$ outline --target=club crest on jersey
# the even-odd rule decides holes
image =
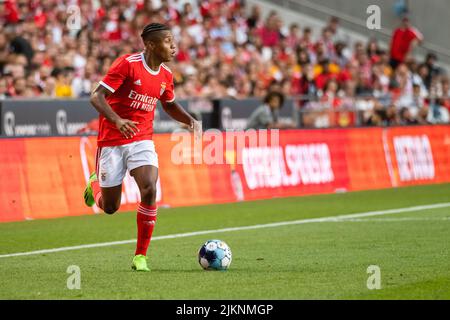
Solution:
[[[162,82],[161,85],[160,95],[164,95],[163,94],[166,88],[166,83],[164,82]]]

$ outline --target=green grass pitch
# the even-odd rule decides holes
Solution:
[[[336,221],[316,222],[206,234],[172,239],[159,239],[152,242],[149,252],[151,273],[135,273],[130,268],[135,247],[133,243],[32,255],[0,258],[0,299],[450,299],[450,207],[438,208]],[[199,231],[341,215],[441,203],[450,203],[450,184],[280,199],[173,209],[160,209],[154,236],[159,236]],[[120,213],[112,216],[98,215],[0,224],[0,255],[87,244],[134,239],[136,230],[135,213]],[[225,272],[203,271],[197,262],[197,251],[204,241],[215,238],[223,240],[229,244],[233,254],[231,268]],[[67,285],[67,268],[71,265],[79,266],[81,273],[81,290],[68,290]],[[367,285],[369,264],[379,266],[381,273],[381,290],[368,290]]]

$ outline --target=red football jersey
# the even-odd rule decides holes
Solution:
[[[404,62],[407,53],[411,45],[412,41],[416,39],[418,40],[422,40],[423,36],[417,29],[413,28],[403,29],[399,28],[394,31],[391,42],[391,58],[401,62]]]
[[[120,57],[114,61],[107,74],[99,83],[113,93],[106,98],[106,100],[113,110],[122,118],[138,122],[137,126],[140,130],[134,137],[129,139],[125,138],[115,125],[107,120],[104,116],[100,115],[99,120],[98,146],[113,146],[127,144],[136,141],[152,139],[154,114],[158,99],[164,102],[170,102],[175,101],[172,71],[162,63],[157,71],[150,69],[145,60],[143,52],[135,54],[128,54]]]

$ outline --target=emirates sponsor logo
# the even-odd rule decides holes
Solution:
[[[158,98],[153,97],[149,96],[146,94],[140,94],[133,90],[131,90],[129,95],[128,98],[133,100],[130,105],[131,108],[147,111],[151,112],[155,109],[158,99]]]

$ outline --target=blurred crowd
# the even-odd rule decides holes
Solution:
[[[388,125],[426,123],[449,123],[450,91],[448,74],[438,64],[437,57],[431,53],[422,61],[414,60],[413,50],[424,38],[405,17],[393,35],[390,49],[382,49],[376,39],[368,39],[367,43],[358,42],[350,44],[340,28],[338,18],[331,17],[324,28],[318,33],[300,22],[286,25],[278,12],[272,11],[264,17],[259,6],[248,7],[243,0],[182,1],[178,0],[104,0],[77,1],[63,0],[0,0],[0,97],[53,98],[87,97],[115,59],[124,54],[141,51],[143,47],[139,35],[145,25],[151,22],[166,23],[171,27],[178,46],[176,60],[169,64],[174,74],[175,92],[178,99],[197,97],[214,98],[229,97],[238,98],[255,97],[264,98],[269,91],[276,91],[286,96],[299,97],[298,107],[302,112],[302,126],[319,127],[333,125],[343,125],[349,121],[327,116],[331,110],[360,110],[365,125]]]

